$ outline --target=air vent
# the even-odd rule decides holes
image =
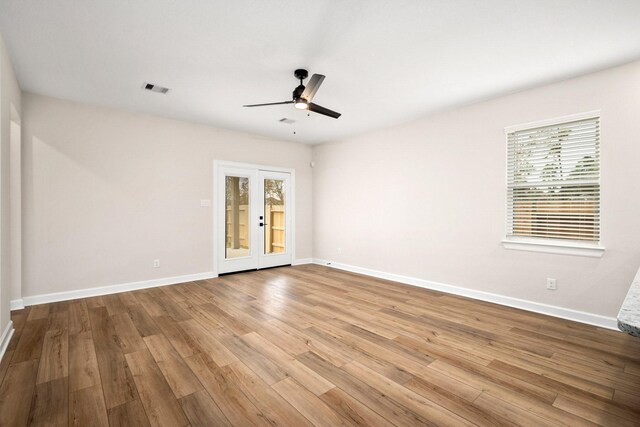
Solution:
[[[296,121],[295,120],[287,118],[283,118],[279,120],[279,122],[287,124],[292,124]]]
[[[143,89],[154,92],[159,93],[165,94],[169,92],[169,88],[163,87],[155,84],[145,83],[144,83],[142,87]]]

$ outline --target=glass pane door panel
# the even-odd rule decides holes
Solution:
[[[249,213],[249,181],[248,177],[227,176],[225,178],[225,258],[228,259],[246,257],[250,255],[250,240]]]
[[[265,215],[264,236],[264,253],[268,254],[285,252],[285,188],[284,181],[276,179],[264,179],[264,211]]]

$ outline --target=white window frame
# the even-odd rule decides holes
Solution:
[[[577,242],[541,237],[507,236],[507,227],[505,230],[505,237],[502,241],[502,245],[506,249],[548,253],[591,257],[595,257],[599,258],[603,256],[605,248],[602,244],[602,231],[600,234],[600,242]],[[519,131],[562,124],[580,120],[595,118],[599,118],[602,124],[601,110],[592,111],[533,122],[526,123],[510,126],[504,128],[505,135],[505,139],[508,139],[508,134]],[[508,194],[508,171],[505,167],[505,194]],[[602,151],[600,151],[600,182],[602,175]],[[506,163],[508,166],[508,141],[505,145]],[[507,207],[505,215],[505,226],[508,227],[507,223],[509,214]],[[600,202],[600,220],[602,225],[602,202]]]

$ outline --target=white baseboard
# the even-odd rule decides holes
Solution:
[[[24,302],[22,298],[18,299],[12,300],[10,302],[10,309],[11,311],[23,309],[25,306],[24,307]]]
[[[419,287],[480,300],[579,322],[618,331],[616,318],[614,318],[551,305],[455,286],[366,268],[311,258],[295,259],[292,265],[299,265],[312,263],[379,278]],[[34,305],[116,293],[207,279],[217,277],[212,271],[203,273],[156,279],[108,286],[23,297],[21,300],[11,300],[11,311]],[[3,339],[7,337],[7,345],[13,330],[10,324],[3,334]],[[3,353],[5,347],[0,347]],[[1,341],[1,345],[5,345],[4,341]],[[9,337],[4,336],[9,332]]]
[[[22,301],[23,307],[40,304],[71,300],[82,298],[105,295],[129,291],[169,285],[199,280],[211,279],[217,276],[212,272],[205,272],[196,274],[186,275],[135,282],[70,291],[36,295],[23,297],[22,300],[15,300],[11,302],[12,306],[20,301]]]
[[[471,298],[542,314],[614,330],[618,330],[616,318],[599,315],[561,307],[485,292],[421,279],[344,264],[318,259],[313,259],[314,264],[323,265],[338,269],[370,276],[428,289]]]
[[[0,338],[0,360],[1,360],[5,353],[12,336],[13,336],[14,330],[13,326],[13,322],[10,320],[7,325]]]
[[[22,309],[27,306],[70,300],[89,297],[105,295],[122,292],[155,287],[175,284],[199,280],[209,279],[217,277],[213,272],[202,273],[164,278],[106,286],[78,290],[28,296],[10,301],[10,308],[12,311]],[[295,259],[292,265],[310,264],[314,262],[313,258]]]

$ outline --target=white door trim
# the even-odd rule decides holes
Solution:
[[[214,160],[213,165],[212,189],[213,195],[212,217],[213,221],[212,240],[213,249],[212,253],[213,257],[213,270],[214,277],[218,277],[218,258],[217,249],[218,242],[217,230],[219,229],[221,218],[218,217],[217,210],[221,203],[224,203],[224,194],[220,194],[221,192],[217,191],[216,181],[218,174],[219,168],[223,167],[242,168],[250,168],[262,171],[282,172],[290,174],[290,201],[291,207],[290,211],[291,225],[291,236],[290,243],[292,264],[295,260],[295,214],[296,210],[295,199],[295,169],[275,166],[237,162],[222,160]]]

